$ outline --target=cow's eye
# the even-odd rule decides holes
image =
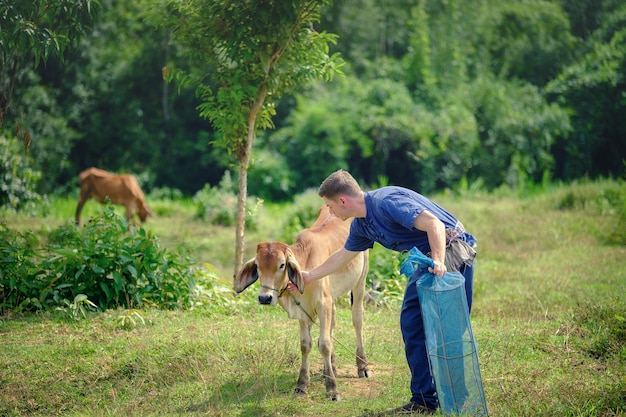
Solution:
[[[280,271],[281,270],[285,268],[285,263],[281,263],[279,267]]]

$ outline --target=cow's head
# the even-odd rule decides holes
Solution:
[[[240,293],[256,281],[260,280],[260,289],[258,298],[259,304],[276,305],[278,299],[287,289],[288,283],[291,282],[296,286],[301,293],[305,290],[300,267],[292,251],[286,244],[278,242],[265,242],[257,244],[257,253],[256,257],[246,262],[236,276],[234,282],[235,292]]]
[[[137,208],[137,213],[141,221],[141,222],[145,222],[148,217],[154,217],[154,214],[148,205],[144,203],[140,203],[138,209]]]

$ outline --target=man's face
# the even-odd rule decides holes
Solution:
[[[348,219],[346,218],[351,217],[348,212],[346,204],[346,199],[341,196],[334,199],[327,198],[325,197],[323,198],[326,205],[335,216],[343,220]]]

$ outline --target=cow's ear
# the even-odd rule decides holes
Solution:
[[[234,289],[236,293],[240,293],[255,282],[258,278],[258,272],[255,258],[253,258],[245,263],[237,274],[234,279]]]
[[[287,272],[289,280],[295,285],[301,294],[304,292],[304,281],[302,276],[301,269],[299,264],[291,252],[289,250],[287,258]]]

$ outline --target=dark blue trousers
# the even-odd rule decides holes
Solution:
[[[438,403],[435,385],[430,369],[423,324],[416,283],[424,271],[418,269],[408,281],[400,316],[400,325],[404,343],[406,356],[411,375],[410,389],[412,396],[411,401],[433,409],[438,408]],[[474,265],[470,266],[463,265],[459,272],[465,277],[465,288],[469,308],[471,312],[473,288]]]

